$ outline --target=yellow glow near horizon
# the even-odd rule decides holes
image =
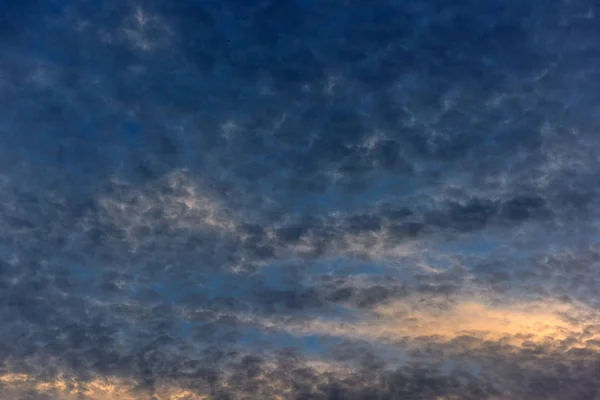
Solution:
[[[600,352],[600,346],[588,340],[600,339],[600,313],[582,304],[568,303],[550,299],[543,302],[505,302],[500,305],[492,305],[479,298],[472,297],[453,302],[446,302],[444,307],[422,304],[417,300],[398,301],[376,307],[368,312],[357,322],[342,323],[316,319],[299,324],[285,324],[263,321],[266,327],[281,329],[298,335],[311,334],[321,334],[393,344],[395,340],[408,339],[419,343],[424,339],[429,343],[445,343],[465,335],[473,337],[480,340],[466,345],[476,347],[484,341],[494,341],[519,348],[534,344],[543,344],[562,352],[578,347]],[[211,398],[207,393],[193,392],[181,386],[176,382],[159,381],[152,393],[139,391],[135,381],[112,377],[103,377],[80,383],[66,374],[54,380],[41,380],[29,375],[6,373],[0,376],[0,400],[18,398],[19,393],[32,390],[40,394],[50,395],[59,400],[80,400],[82,394],[86,400],[141,400],[154,396],[159,400],[207,400]],[[352,367],[325,360],[307,360],[304,365],[325,377],[332,374],[339,377],[352,375]],[[275,364],[262,371],[260,380],[265,386],[256,390],[269,390],[270,398],[285,396],[289,389],[284,381],[278,381],[272,373],[279,367]],[[221,387],[227,387],[233,383],[225,376]],[[250,393],[239,393],[243,397]]]
[[[468,301],[459,304],[448,310],[432,312],[425,311],[407,312],[408,318],[403,319],[402,324],[395,325],[389,333],[411,336],[416,333],[420,336],[432,336],[436,335],[448,338],[469,334],[491,340],[498,340],[508,337],[521,336],[530,339],[539,340],[550,335],[554,339],[565,337],[566,332],[572,332],[572,327],[551,310],[541,310],[538,306],[533,309],[514,307],[493,307],[485,304],[472,301]],[[377,314],[383,317],[392,317],[397,313],[395,305],[387,307],[382,307],[376,310]]]
[[[563,303],[552,300],[501,306],[494,306],[477,299],[467,299],[443,308],[420,306],[411,301],[400,301],[376,307],[369,315],[357,322],[318,320],[307,322],[300,326],[291,326],[282,328],[298,334],[321,334],[379,341],[392,341],[405,338],[414,339],[421,337],[429,337],[432,342],[445,342],[464,335],[483,340],[499,341],[515,346],[521,346],[528,342],[536,343],[557,343],[568,338],[574,341],[568,348],[584,347],[593,348],[599,347],[585,344],[587,340],[600,338],[600,330],[589,329],[590,326],[600,327],[600,315],[585,306]],[[561,314],[577,317],[568,322]]]
[[[137,394],[134,391],[135,386],[134,382],[114,378],[96,379],[80,383],[81,387],[74,388],[68,384],[68,379],[44,380],[38,380],[26,374],[8,374],[0,375],[0,388],[4,391],[18,392],[20,390],[32,390],[40,394],[52,395],[57,396],[59,400],[80,400],[83,394],[87,400],[133,400],[148,399],[149,393]],[[159,400],[205,400],[209,399],[208,395],[203,395],[184,389],[174,387],[170,385],[159,385],[152,395]],[[9,397],[4,397],[0,393],[0,400],[9,400]]]

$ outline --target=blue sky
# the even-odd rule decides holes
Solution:
[[[0,400],[7,399],[364,399],[592,399],[600,396],[599,199],[600,165],[599,106],[600,8],[590,0],[517,2],[505,0],[319,1],[9,0],[0,5],[0,373]]]

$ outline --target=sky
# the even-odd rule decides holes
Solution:
[[[263,0],[3,0],[0,9],[0,400],[397,400],[587,400],[600,399],[600,6],[593,0]]]

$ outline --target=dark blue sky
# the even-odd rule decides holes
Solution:
[[[600,8],[592,0],[423,0],[264,0],[138,0],[3,0],[0,13],[0,399],[47,400],[350,399],[525,399],[586,400],[600,398]]]

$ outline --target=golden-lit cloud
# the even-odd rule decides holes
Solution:
[[[542,302],[528,302],[493,305],[481,299],[470,298],[433,306],[415,301],[397,301],[376,307],[356,321],[315,319],[298,325],[292,324],[283,328],[301,334],[317,334],[330,335],[388,343],[403,339],[414,339],[427,336],[432,342],[446,342],[461,336],[469,336],[485,341],[494,341],[515,346],[520,346],[530,343],[559,345],[561,341],[570,340],[569,348],[589,347],[588,341],[600,338],[600,314],[591,308],[581,304],[570,304],[550,299]]]
[[[13,400],[23,393],[34,393],[38,395],[49,395],[58,400],[137,400],[146,400],[150,398],[158,400],[209,400],[214,398],[209,389],[187,388],[175,379],[171,381],[158,379],[152,390],[141,388],[135,380],[116,377],[99,377],[89,380],[83,380],[71,375],[63,374],[53,379],[43,379],[30,374],[18,373],[5,373],[0,376],[0,400]],[[281,366],[274,362],[267,361],[261,364],[260,372],[255,376],[255,380],[259,386],[249,389],[244,388],[243,378],[235,375],[234,369],[225,371],[218,384],[221,390],[230,390],[234,399],[245,399],[249,396],[259,396],[266,399],[282,400],[287,399],[286,395],[292,392],[289,382],[285,382],[285,375],[280,374]],[[316,375],[312,384],[314,389],[327,377],[335,376],[339,378],[349,377],[354,372],[351,368],[339,363],[316,359],[312,360],[306,359],[302,366]]]
[[[0,375],[0,389],[5,393],[0,395],[0,400],[9,400],[8,394],[12,393],[14,395],[20,392],[27,391],[42,395],[53,395],[59,400],[74,400],[84,398],[88,400],[137,400],[146,399],[153,395],[157,400],[205,400],[210,398],[206,395],[192,392],[191,390],[179,388],[168,384],[158,384],[152,393],[136,388],[135,382],[115,378],[95,379],[88,381],[79,381],[72,377],[64,377],[51,380],[39,379],[26,374],[9,374]]]

